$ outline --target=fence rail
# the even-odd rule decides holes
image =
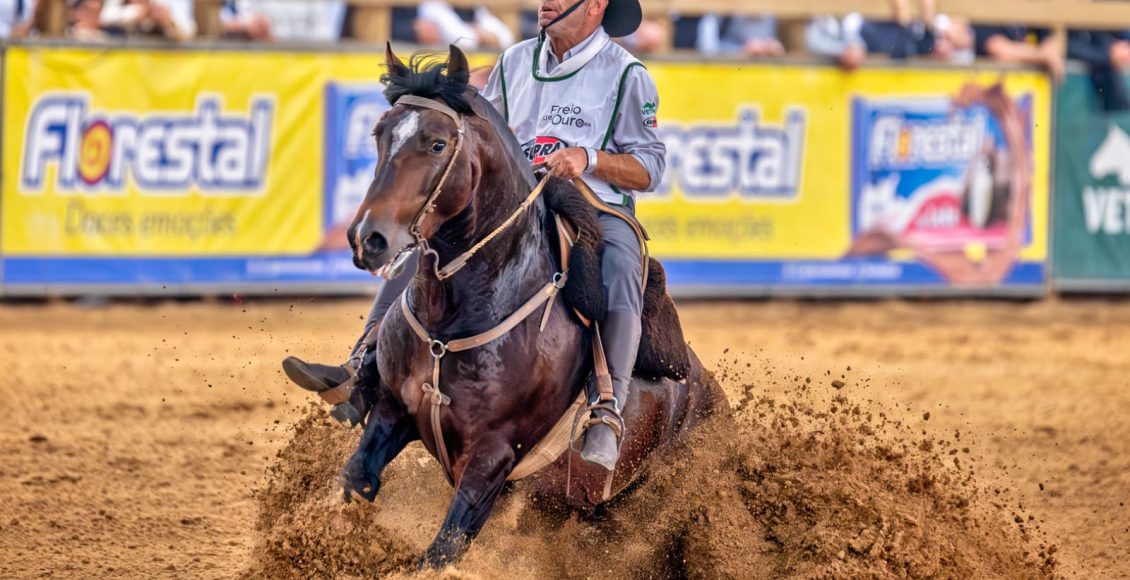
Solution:
[[[1021,24],[1058,30],[1075,29],[1117,30],[1130,28],[1130,2],[1123,0],[1097,0],[1089,2],[1074,0],[936,0],[937,11],[953,16],[964,17],[977,24]],[[842,15],[855,12],[874,19],[891,19],[894,13],[893,0],[649,0],[644,5],[645,13],[659,18],[670,25],[670,14],[696,16],[711,13],[757,16],[774,15],[781,21],[782,36],[791,49],[803,47],[796,40],[798,27],[812,17],[822,15]],[[413,5],[414,0],[345,0],[354,10],[354,29],[360,40],[378,42],[389,38],[392,26],[391,13],[392,7]],[[457,7],[487,6],[508,25],[516,29],[521,12],[536,9],[539,0],[448,0]],[[217,38],[221,31],[220,11],[224,0],[196,0],[194,7],[199,36],[204,39]],[[61,36],[66,28],[66,0],[40,0],[44,4],[42,28],[46,36]]]

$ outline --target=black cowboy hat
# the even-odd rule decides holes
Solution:
[[[612,37],[622,37],[630,35],[637,30],[642,20],[642,10],[639,0],[609,0],[602,22],[603,27],[608,35]]]

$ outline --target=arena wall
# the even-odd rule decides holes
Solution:
[[[668,148],[668,172],[655,191],[640,196],[637,210],[652,237],[652,252],[666,263],[673,293],[688,296],[955,294],[1040,296],[1052,288],[1051,273],[1064,274],[1066,288],[1112,287],[1130,279],[1130,268],[1109,265],[1130,254],[1115,248],[1099,277],[1056,265],[1049,259],[1052,161],[1072,169],[1057,169],[1059,189],[1079,184],[1074,143],[1114,135],[1104,155],[1121,154],[1115,127],[1130,127],[1130,121],[1080,113],[1079,78],[1064,87],[1076,104],[1058,116],[1072,116],[1071,140],[1052,153],[1053,97],[1048,78],[1034,71],[983,66],[967,69],[923,65],[870,67],[851,73],[816,62],[708,62],[667,60],[647,62],[663,100],[645,122],[655,123]],[[380,92],[381,54],[363,49],[333,52],[293,48],[247,51],[237,47],[180,48],[20,44],[3,47],[2,177],[0,192],[0,290],[4,295],[304,293],[370,293],[377,282],[351,264],[343,232],[373,173],[376,157],[369,133],[388,105]],[[1055,249],[1075,266],[1090,247],[1058,234]],[[1121,191],[1115,170],[1077,188]],[[1077,213],[1087,223],[1115,224],[1092,202]],[[561,122],[584,122],[584,115],[562,94]],[[1102,233],[1124,242],[1126,229]],[[1105,237],[1091,246],[1113,248]],[[544,144],[526,144],[532,156]],[[1058,226],[1076,223],[1057,215]]]

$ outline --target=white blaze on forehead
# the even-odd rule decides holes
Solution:
[[[409,138],[417,132],[420,113],[414,110],[408,113],[398,124],[393,131],[393,142],[390,149],[389,155],[390,159],[395,157],[399,150]]]

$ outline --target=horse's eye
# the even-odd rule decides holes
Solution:
[[[445,150],[446,142],[442,140],[438,140],[432,143],[430,148],[430,152],[437,154],[441,153]]]

